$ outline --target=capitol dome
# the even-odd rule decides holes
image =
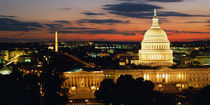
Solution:
[[[155,42],[169,42],[169,41],[165,32],[165,31],[160,28],[151,28],[147,30],[144,36],[144,38],[142,42],[142,43]]]
[[[167,37],[167,35],[165,31],[161,29],[159,25],[158,24],[158,18],[156,14],[156,9],[154,9],[154,16],[152,20],[152,26],[147,30],[141,43],[141,50],[139,50],[139,59],[137,63],[138,64],[143,65],[147,64],[152,65],[150,64],[159,66],[164,65],[171,65],[173,63],[172,50],[170,50],[170,43]]]

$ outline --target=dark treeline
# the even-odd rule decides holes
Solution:
[[[62,72],[58,72],[56,63],[57,64],[58,63],[57,60],[58,55],[56,54],[52,54],[54,55],[50,55],[48,62],[44,62],[47,64],[44,64],[43,71],[44,71],[42,75],[41,73],[40,80],[43,94],[41,101],[42,101],[41,103],[45,105],[63,105],[67,104],[68,100],[68,89],[66,88],[62,88],[62,85],[66,78],[64,76]]]
[[[41,105],[39,104],[46,105],[63,105],[67,104],[68,100],[68,89],[64,88],[62,88],[62,85],[65,80],[64,76],[62,72],[58,72],[55,64],[57,59],[56,54],[52,54],[50,55],[50,59],[48,62],[44,62],[43,67],[43,73],[39,75],[35,74],[27,74],[27,75],[22,72],[19,72],[18,67],[18,65],[13,67],[13,73],[10,75],[0,75],[0,105]]]
[[[96,99],[100,102],[102,102],[108,105],[111,103],[113,104],[111,105],[122,105],[120,104],[129,105],[151,105],[156,104],[163,105],[163,103],[158,103],[158,101],[154,100],[159,93],[153,91],[154,87],[154,85],[151,81],[143,80],[143,78],[139,78],[135,79],[130,75],[121,75],[118,79],[115,85],[112,79],[105,79],[105,80],[101,82],[100,88],[95,93]]]
[[[188,103],[185,105],[210,105],[210,100],[209,102],[210,96],[210,86],[208,86],[204,88],[197,93],[196,94],[191,91],[186,92],[185,94],[187,97],[187,99],[180,98],[180,94],[171,94],[161,93],[153,90],[155,85],[152,82],[147,80],[143,80],[143,78],[139,78],[135,79],[130,75],[121,75],[116,82],[115,84],[112,79],[106,79],[102,81],[99,90],[95,91],[96,100],[99,102],[105,103],[105,105],[111,105],[109,104],[116,105],[165,105],[177,105],[178,103],[182,104],[184,101],[188,101],[184,103]]]
[[[0,75],[0,104],[3,105],[38,105],[40,104],[40,100],[41,98],[39,84],[38,85],[39,80],[37,75],[31,75],[33,74],[25,75],[22,73],[21,73],[16,72],[12,74],[7,76]]]
[[[209,85],[205,87],[198,93],[199,94],[194,95],[192,102],[192,105],[210,105],[210,85]]]

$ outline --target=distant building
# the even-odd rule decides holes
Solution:
[[[203,50],[199,50],[199,52],[197,56],[192,60],[193,62],[192,61],[193,65],[206,66],[210,66],[210,49],[205,49]]]
[[[12,73],[12,70],[6,67],[2,67],[4,68],[0,69],[0,74],[3,75],[8,75]]]
[[[19,57],[18,58],[18,63],[28,63],[35,64],[35,65],[39,63],[39,61],[40,63],[39,58],[37,54],[31,54],[29,55],[22,55]]]
[[[193,59],[193,63],[194,65],[205,66],[210,66],[210,56],[195,56],[197,57]]]
[[[16,64],[18,61],[18,57],[20,57],[20,56],[25,54],[25,51],[24,50],[20,50],[14,49],[16,50],[2,50],[0,53],[0,58],[1,60],[0,61],[5,61],[3,62],[7,64],[5,65],[7,65],[14,62]]]
[[[110,53],[103,52],[97,53],[93,53],[95,52],[91,53],[88,53],[88,55],[94,58],[99,57],[103,57],[110,56]]]
[[[120,66],[131,65],[134,58],[134,55],[129,54],[125,53],[127,54],[118,54],[116,55],[116,59],[119,59],[119,64]]]

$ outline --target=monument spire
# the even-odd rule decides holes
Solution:
[[[56,30],[55,35],[55,52],[58,52],[58,33],[57,35],[58,32]]]

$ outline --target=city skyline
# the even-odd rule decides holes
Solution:
[[[90,0],[92,1],[84,0],[47,0],[43,1],[37,0],[19,0],[18,2],[14,0],[0,0],[0,33],[0,41],[5,40],[3,41],[17,40],[19,39],[27,41],[38,40],[52,40],[54,37],[54,33],[57,29],[59,34],[59,39],[68,40],[77,40],[86,41],[90,40],[92,41],[96,40],[105,41],[141,41],[145,32],[151,25],[151,21],[153,14],[153,9],[156,8],[157,10],[157,16],[159,17],[160,23],[161,28],[165,30],[167,34],[170,41],[183,41],[206,40],[210,40],[210,22],[209,17],[210,17],[208,4],[210,3],[210,0]]]

